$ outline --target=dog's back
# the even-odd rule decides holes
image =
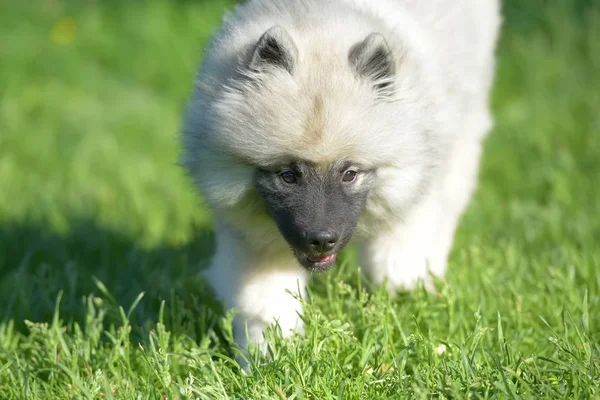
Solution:
[[[441,75],[445,77],[447,82],[452,82],[449,88],[454,96],[461,96],[465,102],[464,107],[468,109],[473,101],[486,101],[493,75],[494,50],[501,21],[499,0],[340,0],[363,10],[368,13],[374,13],[393,30],[401,29],[403,33],[410,32],[416,37],[421,36],[414,41],[422,43],[421,51],[429,53],[424,57],[429,60],[437,60]],[[413,29],[407,29],[402,25],[411,25]]]

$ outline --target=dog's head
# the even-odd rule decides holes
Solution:
[[[430,115],[425,112],[429,107],[416,92],[414,76],[403,77],[398,68],[407,73],[412,69],[403,53],[391,48],[383,35],[365,30],[338,37],[326,36],[320,41],[313,37],[294,36],[278,25],[262,33],[255,42],[239,48],[237,73],[223,80],[216,65],[220,52],[231,54],[227,40],[216,41],[217,47],[209,52],[196,96],[191,105],[184,138],[186,150],[184,161],[214,207],[223,209],[223,215],[233,208],[238,219],[240,209],[248,208],[248,214],[257,212],[257,207],[248,207],[245,194],[253,191],[302,265],[311,271],[326,270],[334,264],[336,254],[350,241],[362,217],[369,213],[384,221],[389,210],[399,213],[414,200],[431,164],[428,139]]]

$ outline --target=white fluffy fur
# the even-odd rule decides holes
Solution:
[[[295,158],[326,165],[340,157],[378,167],[377,177],[355,234],[362,250],[362,267],[376,283],[388,278],[389,289],[413,287],[420,279],[430,284],[428,272],[443,276],[456,225],[475,188],[482,140],[491,126],[487,100],[494,69],[494,50],[500,21],[498,0],[250,0],[227,17],[208,49],[186,117],[183,139],[183,160],[217,217],[217,252],[206,275],[227,306],[241,311],[236,323],[236,340],[244,346],[246,322],[251,343],[261,343],[264,327],[276,319],[286,334],[301,327],[298,302],[285,291],[303,289],[307,278],[257,196],[252,181],[255,168]],[[380,99],[369,84],[355,75],[348,61],[349,49],[372,32],[382,33],[391,48],[398,68],[393,99]],[[258,38],[275,24],[286,28],[298,49],[298,64],[291,76],[286,70],[255,76],[245,67]],[[322,99],[325,117],[320,139],[303,135],[316,95]],[[248,75],[261,84],[250,84]]]

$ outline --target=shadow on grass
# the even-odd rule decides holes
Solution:
[[[194,239],[184,246],[144,249],[125,236],[100,227],[91,221],[75,221],[69,234],[62,235],[49,231],[38,225],[11,224],[0,227],[0,322],[13,320],[19,330],[26,331],[25,321],[42,322],[52,321],[58,297],[62,294],[59,306],[60,318],[67,323],[76,321],[83,326],[86,316],[86,298],[91,295],[99,297],[110,305],[106,323],[120,325],[119,305],[126,312],[143,291],[144,296],[134,309],[129,319],[136,337],[145,336],[158,320],[161,303],[165,301],[164,323],[167,329],[175,333],[184,333],[196,340],[201,340],[214,326],[216,320],[223,312],[209,288],[198,273],[209,261],[214,245],[213,233],[208,230],[199,231]]]
[[[26,321],[50,323],[58,309],[62,327],[76,323],[85,330],[86,321],[98,311],[90,310],[92,302],[106,313],[103,322],[105,328],[124,326],[123,313],[128,315],[128,323],[132,329],[130,338],[133,343],[146,343],[150,331],[155,330],[158,321],[162,321],[172,336],[184,335],[199,343],[206,337],[223,351],[230,353],[227,328],[222,325],[225,310],[199,272],[207,266],[214,249],[214,234],[209,228],[196,231],[196,236],[185,245],[177,247],[161,246],[149,249],[141,247],[134,239],[102,227],[90,220],[77,220],[70,223],[71,228],[68,234],[59,234],[39,224],[6,224],[0,227],[0,324],[12,321],[20,332],[29,332]],[[334,281],[344,277],[352,282],[355,272],[348,267],[356,257],[350,248],[341,255],[341,268],[336,269]],[[324,294],[327,290],[327,275],[311,277],[311,286],[314,292]],[[141,292],[144,297],[138,302]],[[161,315],[162,304],[165,312]]]

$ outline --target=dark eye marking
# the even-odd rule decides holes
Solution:
[[[356,179],[357,173],[356,171],[352,170],[348,170],[344,172],[342,179],[343,182],[348,183],[352,182]]]
[[[295,173],[291,171],[285,171],[280,174],[281,179],[286,183],[289,184],[293,184],[297,183],[297,178]]]

